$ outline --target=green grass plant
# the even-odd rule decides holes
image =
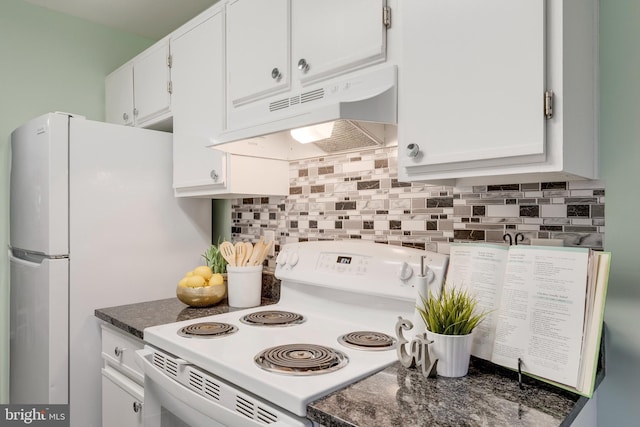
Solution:
[[[445,335],[465,335],[470,334],[473,330],[490,312],[477,312],[477,300],[467,291],[445,286],[439,299],[430,292],[427,297],[420,295],[422,307],[418,306],[417,308],[428,330],[434,333]]]
[[[212,244],[202,255],[206,262],[206,263],[211,269],[213,273],[218,273],[222,274],[226,273],[226,268],[227,262],[222,255],[220,250],[219,245]]]

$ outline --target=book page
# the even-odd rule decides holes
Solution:
[[[445,286],[467,290],[478,299],[477,311],[490,313],[474,330],[474,340],[471,354],[477,357],[490,360],[493,352],[493,344],[495,336],[497,317],[497,309],[499,305],[503,279],[509,247],[504,245],[491,245],[473,243],[469,244],[451,244],[449,267]]]
[[[492,362],[517,370],[517,359],[521,358],[523,362],[522,371],[571,386],[577,387],[584,322],[587,273],[589,262],[589,250],[581,248],[521,246],[511,246],[509,253],[500,306]]]

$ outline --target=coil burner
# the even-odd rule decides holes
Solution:
[[[267,311],[262,311],[250,313],[242,317],[240,320],[243,323],[256,326],[289,326],[304,323],[305,319],[301,314],[286,311],[272,310],[265,310]]]
[[[380,351],[394,349],[395,347],[396,339],[386,334],[372,331],[358,331],[344,334],[338,338],[338,342],[347,347],[360,350],[373,351]]]
[[[327,347],[311,344],[288,344],[269,348],[258,354],[254,359],[255,363],[263,369],[272,372],[284,374],[301,376],[322,374],[335,371],[345,366],[348,362],[348,357],[343,353],[337,350]]]
[[[227,323],[211,322],[201,322],[197,323],[191,324],[182,328],[177,332],[179,336],[191,338],[216,338],[226,336],[234,333],[239,329],[235,326]]]

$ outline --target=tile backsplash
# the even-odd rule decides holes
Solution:
[[[542,182],[502,185],[484,185],[462,188],[397,182],[397,148],[390,147],[379,149],[290,162],[290,191],[288,196],[247,198],[232,200],[232,239],[256,241],[264,230],[274,230],[278,246],[295,241],[358,239],[415,247],[446,253],[451,242],[473,241],[502,243],[504,233],[523,233],[525,245],[532,239],[562,239],[565,246],[579,246],[603,249],[605,184],[600,181]],[[268,266],[274,266],[271,258]]]

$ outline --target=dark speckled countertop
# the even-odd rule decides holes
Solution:
[[[548,385],[527,377],[523,378],[523,389],[518,388],[517,373],[473,357],[468,375],[461,378],[426,378],[417,369],[406,369],[399,362],[373,375],[312,403],[308,407],[307,417],[327,427],[348,427],[391,426],[395,427],[452,426],[569,426],[587,402],[587,398]],[[602,370],[598,382],[603,378]]]
[[[468,375],[462,378],[424,378],[419,370],[403,368],[399,362],[371,376],[309,404],[307,417],[327,427],[353,427],[464,426],[569,426],[589,399],[542,383],[526,376],[523,380],[523,389],[519,389],[516,373],[485,361],[473,358]],[[142,339],[144,328],[152,326],[228,312],[236,309],[228,306],[226,299],[214,306],[207,308],[191,308],[174,298],[160,300],[94,310],[98,318],[130,334]],[[273,276],[263,275],[263,305],[275,304],[279,299],[279,285]],[[597,384],[604,378],[604,350],[602,348]]]

